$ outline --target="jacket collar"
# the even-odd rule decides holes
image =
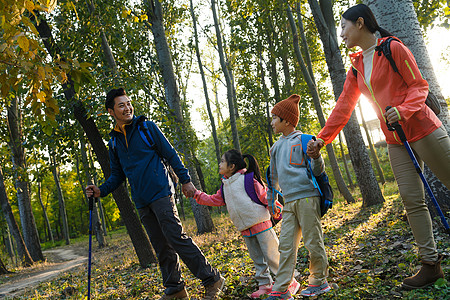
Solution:
[[[129,124],[124,125],[124,129],[128,132],[133,128],[137,126],[135,125],[142,119],[144,119],[145,122],[146,117],[144,116],[138,116],[140,117],[133,116],[133,119],[131,123]],[[122,134],[121,130],[118,128],[118,124],[116,124],[109,134],[111,137],[120,134]]]

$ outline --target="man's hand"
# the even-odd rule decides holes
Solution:
[[[321,140],[315,140],[317,141],[310,140],[307,145],[307,152],[306,150],[307,155],[313,159],[317,159],[320,155],[320,150],[324,145],[323,141]]]
[[[86,188],[86,193],[87,197],[100,197],[100,190],[97,186],[93,185],[88,185]]]
[[[192,182],[190,182],[182,185],[182,191],[184,195],[188,198],[192,198],[194,195],[196,191],[196,189]]]

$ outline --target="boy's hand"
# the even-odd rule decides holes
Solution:
[[[320,150],[324,145],[323,141],[322,140],[318,140],[314,141],[315,140],[310,140],[307,145],[307,150],[306,152],[309,157],[313,159],[315,159],[319,158],[320,154]]]

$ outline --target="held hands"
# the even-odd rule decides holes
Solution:
[[[184,195],[188,198],[192,198],[194,195],[196,191],[196,189],[192,182],[189,182],[182,185],[182,191]]]
[[[272,206],[268,206],[268,209],[270,214],[273,218],[277,220],[281,218],[281,209],[280,207],[276,205],[274,208]]]
[[[86,188],[86,193],[87,197],[96,197],[94,198],[100,197],[100,190],[97,186],[93,185],[88,185]]]
[[[307,152],[306,150],[307,155],[313,159],[317,159],[320,155],[320,149],[324,146],[324,142],[321,140],[315,140],[317,141],[310,140],[307,145]]]

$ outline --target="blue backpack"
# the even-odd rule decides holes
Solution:
[[[301,134],[301,140],[303,153],[306,155],[307,160],[306,160],[308,172],[309,177],[310,176],[314,186],[318,191],[320,195],[320,200],[321,217],[326,214],[327,210],[332,208],[334,194],[332,189],[329,183],[329,179],[325,171],[318,176],[314,176],[311,166],[311,158],[306,154],[305,149],[307,149],[307,144],[311,139],[315,139],[314,135]],[[282,197],[283,197],[282,193],[274,188],[271,183],[270,176],[270,165],[266,171],[266,178],[269,188],[271,189]]]

